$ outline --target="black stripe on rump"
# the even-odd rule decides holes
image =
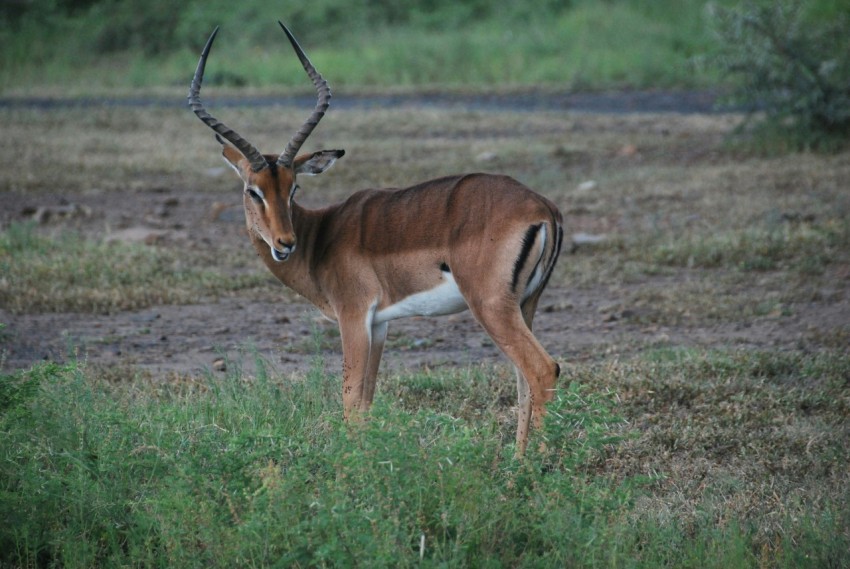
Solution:
[[[514,266],[511,287],[515,293],[520,273],[527,260],[536,237],[542,225],[542,224],[533,225],[529,227],[523,239],[520,252]]]

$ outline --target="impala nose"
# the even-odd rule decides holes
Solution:
[[[278,248],[285,253],[290,254],[294,251],[296,246],[294,241],[286,241],[283,239],[278,239],[277,242]]]
[[[295,242],[287,242],[282,239],[278,239],[275,246],[271,248],[272,257],[279,262],[286,261],[295,249]]]

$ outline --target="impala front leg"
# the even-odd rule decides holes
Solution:
[[[368,384],[367,373],[369,366],[369,359],[371,340],[371,317],[357,316],[340,317],[339,321],[343,352],[343,404],[345,421],[355,417],[364,410],[365,396],[364,392]]]

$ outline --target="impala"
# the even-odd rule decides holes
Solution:
[[[539,425],[561,369],[531,333],[532,323],[538,301],[552,273],[562,244],[562,216],[554,204],[510,177],[478,173],[443,177],[402,189],[370,189],[356,192],[343,202],[316,210],[305,209],[294,200],[297,175],[320,175],[345,153],[341,150],[324,150],[298,155],[299,150],[329,107],[330,89],[289,30],[278,21],[317,91],[317,106],[279,155],[264,154],[205,110],[199,95],[206,62],[218,29],[214,30],[203,50],[190,87],[189,104],[196,115],[217,134],[224,158],[244,182],[243,204],[249,237],[263,262],[281,282],[315,304],[322,313],[339,324],[343,350],[343,402],[345,419],[367,411],[373,400],[378,369],[390,321],[401,317],[446,315],[469,309],[502,352],[515,364],[518,396],[517,453],[526,448],[530,424]]]

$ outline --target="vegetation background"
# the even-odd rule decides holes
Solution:
[[[220,42],[228,45],[218,52],[207,83],[238,87],[305,86],[298,64],[286,56],[284,41],[274,21],[280,19],[290,26],[317,66],[339,87],[433,86],[507,88],[518,86],[555,86],[575,89],[689,87],[713,86],[722,78],[703,58],[718,48],[710,22],[714,9],[738,4],[732,0],[541,0],[501,3],[484,0],[317,0],[310,2],[247,0],[236,3],[225,0],[147,0],[7,0],[0,4],[0,89],[1,93],[92,91],[103,89],[176,86],[182,88],[205,40],[215,26],[222,26]],[[810,0],[803,3],[805,23],[833,22],[848,12],[847,0]],[[834,47],[837,52],[847,48],[849,39]]]
[[[847,0],[805,0],[787,14],[776,1],[744,6],[730,0],[543,0],[509,3],[439,0],[228,1],[4,0],[0,13],[0,368],[8,350],[46,341],[21,331],[47,313],[98,324],[90,339],[63,334],[68,356],[0,373],[0,567],[432,566],[437,567],[850,567],[850,332],[845,315],[850,291],[850,167],[845,146],[826,144],[833,154],[810,153],[821,134],[782,145],[776,128],[766,138],[777,156],[723,142],[740,116],[597,115],[406,108],[331,113],[321,125],[351,154],[303,199],[340,200],[354,187],[403,185],[442,172],[479,167],[508,173],[555,199],[577,229],[608,233],[609,240],[563,258],[546,295],[560,334],[595,326],[606,330],[589,349],[561,342],[552,353],[565,363],[562,386],[526,459],[513,457],[513,371],[502,362],[384,371],[371,420],[354,426],[341,423],[337,335],[314,324],[306,336],[280,336],[301,325],[294,315],[273,323],[274,357],[298,354],[313,363],[290,375],[250,347],[219,371],[154,373],[135,365],[144,344],[161,360],[178,339],[151,333],[160,324],[138,318],[140,309],[196,303],[211,313],[233,298],[267,317],[270,304],[289,304],[246,248],[242,225],[210,216],[211,206],[235,202],[234,179],[215,173],[217,144],[181,104],[201,47],[215,25],[223,29],[206,81],[211,92],[311,91],[274,20],[288,23],[336,91],[469,90],[721,89],[756,107],[775,98],[773,126],[804,125],[847,141],[849,36],[830,32],[850,14]],[[264,148],[280,142],[281,125],[303,120],[303,108],[227,108],[227,115]],[[19,101],[31,97],[101,96],[157,95],[174,106],[43,105]],[[153,245],[108,240],[112,228],[153,224],[168,236]],[[395,336],[391,347],[404,359],[442,339]],[[31,219],[58,203],[80,213],[38,225]],[[84,354],[130,347],[109,364],[87,361]],[[746,344],[766,322],[778,333]],[[717,329],[718,342],[683,341]],[[237,323],[229,322],[222,335],[239,338]],[[190,226],[193,240],[176,237]]]

